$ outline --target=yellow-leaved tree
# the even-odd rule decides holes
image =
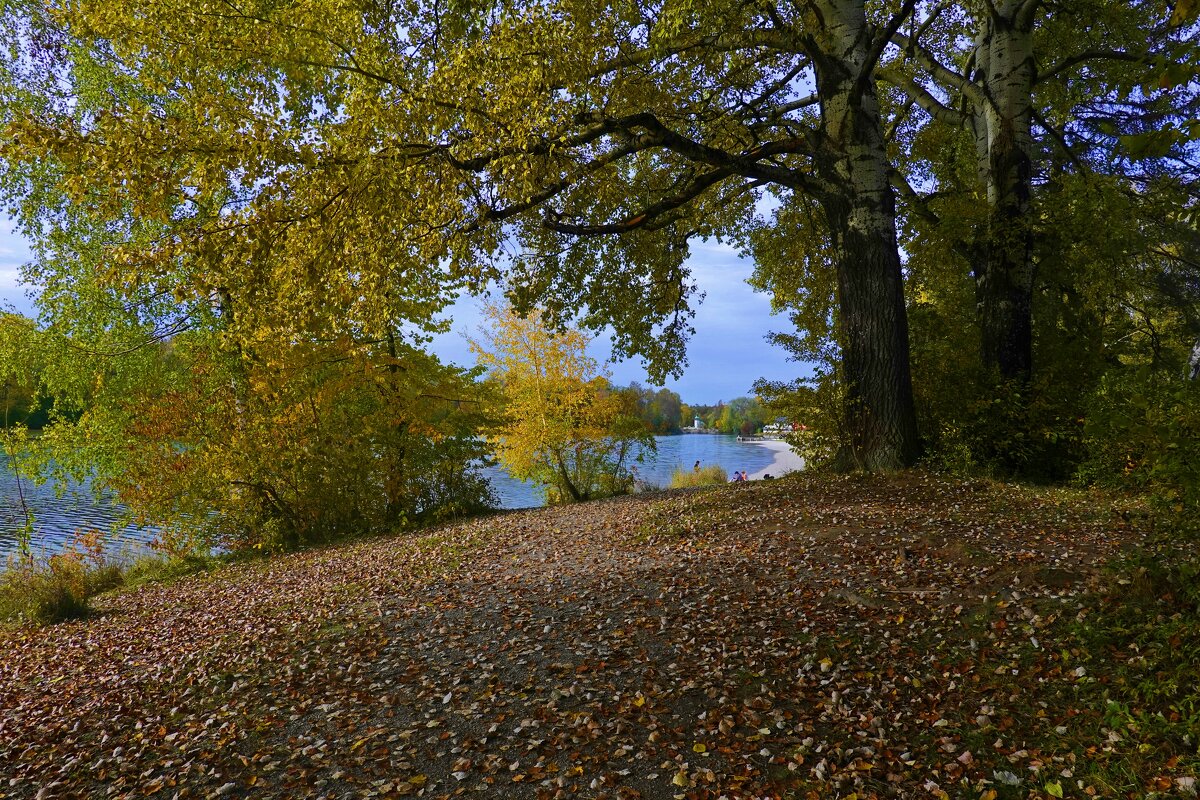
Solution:
[[[503,408],[488,436],[500,463],[517,479],[534,481],[546,488],[548,502],[576,502],[629,492],[633,488],[632,463],[654,447],[654,439],[625,395],[613,389],[602,366],[586,352],[591,338],[577,330],[549,331],[536,311],[522,318],[511,307],[488,304],[483,311],[490,330],[481,331],[481,337],[470,341],[472,350],[498,386]]]

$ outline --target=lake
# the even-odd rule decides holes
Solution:
[[[93,528],[108,530],[120,517],[120,508],[107,498],[96,498],[87,484],[69,486],[60,496],[51,485],[36,486],[27,480],[22,480],[26,502],[36,518],[32,543],[35,553],[54,553],[78,531]],[[743,470],[752,475],[770,467],[776,454],[770,447],[739,441],[733,436],[692,434],[655,437],[658,451],[637,467],[643,481],[666,488],[676,467],[690,469],[695,462],[723,467],[729,474]],[[16,478],[5,464],[0,467],[0,561],[18,549],[17,534],[24,522]],[[484,470],[497,491],[502,507],[508,509],[539,506],[545,501],[538,487],[514,479],[498,466]],[[140,548],[153,537],[153,531],[126,527],[119,535],[128,547]]]
[[[18,533],[26,522],[21,500],[23,490],[26,505],[35,518],[31,546],[34,554],[53,554],[78,532],[93,529],[108,531],[121,517],[121,509],[109,496],[96,497],[88,483],[68,485],[60,494],[51,483],[38,486],[26,478],[21,478],[19,491],[17,478],[6,465],[0,466],[0,568],[7,556],[19,549]],[[119,533],[120,541],[126,548],[137,549],[146,545],[153,537],[153,531],[126,526]]]
[[[643,481],[662,488],[669,486],[673,471],[677,468],[691,469],[697,460],[703,465],[719,465],[731,476],[734,471],[745,471],[751,475],[768,467],[774,462],[775,452],[769,447],[750,442],[739,442],[735,436],[704,434],[687,434],[676,436],[655,436],[657,454],[646,455],[645,462],[636,465]],[[504,508],[519,508],[544,505],[542,491],[536,486],[515,480],[498,466],[485,471],[496,489]]]

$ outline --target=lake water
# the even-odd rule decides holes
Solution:
[[[96,498],[86,484],[69,486],[60,496],[51,485],[37,486],[23,479],[24,500],[36,518],[31,543],[35,553],[52,553],[58,550],[79,531],[96,528],[107,531],[120,517],[120,508],[109,498]],[[637,467],[642,479],[652,485],[667,487],[675,468],[690,469],[695,462],[723,467],[729,475],[736,470],[752,474],[768,467],[774,461],[774,451],[755,443],[739,442],[734,436],[690,435],[656,437],[657,453],[650,455]],[[0,567],[4,558],[18,549],[18,533],[24,522],[17,480],[5,464],[0,467]],[[544,496],[538,487],[514,479],[498,466],[485,471],[496,489],[503,508],[511,509],[543,505]],[[153,536],[153,531],[126,527],[119,534],[125,547],[142,548]]]
[[[34,554],[54,554],[78,532],[96,529],[107,532],[120,520],[121,510],[109,496],[96,497],[88,483],[68,485],[60,494],[51,483],[39,486],[24,477],[20,482],[5,464],[0,469],[0,568],[5,558],[19,549],[18,534],[27,520],[21,498],[22,491],[25,505],[35,518],[30,544]],[[153,531],[127,526],[119,530],[119,549],[140,549],[153,538]]]
[[[636,464],[641,479],[654,486],[665,488],[669,486],[673,471],[678,468],[690,470],[697,460],[704,465],[719,465],[731,476],[735,470],[753,474],[771,465],[774,460],[774,451],[759,444],[738,441],[736,436],[704,434],[687,434],[676,436],[656,436],[657,453],[647,455],[643,463]],[[498,466],[485,471],[496,489],[504,508],[518,508],[544,505],[544,498],[540,489],[533,485],[515,480]]]

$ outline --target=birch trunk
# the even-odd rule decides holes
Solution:
[[[978,247],[974,271],[978,321],[981,333],[981,357],[984,367],[997,370],[1003,378],[1028,380],[1032,369],[1032,292],[1034,272],[1031,195],[1033,171],[1032,96],[1035,73],[1033,54],[1033,0],[998,0],[981,15],[975,49],[976,81],[984,90],[986,101],[976,107],[972,116],[980,184],[985,187],[989,211],[987,229]]]
[[[838,456],[839,467],[880,471],[912,465],[920,453],[909,362],[908,329],[897,240],[895,200],[889,178],[890,168],[874,79],[858,79],[874,65],[868,64],[871,36],[861,0],[818,3],[822,18],[816,62],[817,84],[828,141],[826,158],[819,166],[827,184],[838,188],[821,199],[833,240],[837,271],[845,393],[843,412],[851,440]]]

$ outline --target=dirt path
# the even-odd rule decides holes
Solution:
[[[1055,643],[1038,639],[1058,615],[1070,615],[1099,562],[1142,537],[1117,515],[1003,487],[944,482],[916,473],[883,482],[800,477],[709,491],[620,499],[577,507],[510,513],[441,529],[432,535],[391,539],[303,554],[111,597],[98,619],[42,630],[0,631],[0,797],[369,797],[466,795],[515,798],[846,797],[982,796],[1012,776],[1020,783],[1049,759],[1016,735],[1022,680],[1078,680],[1068,669],[1005,661],[1007,649],[1032,638],[1049,659]],[[1033,726],[1064,723],[1049,713]]]

